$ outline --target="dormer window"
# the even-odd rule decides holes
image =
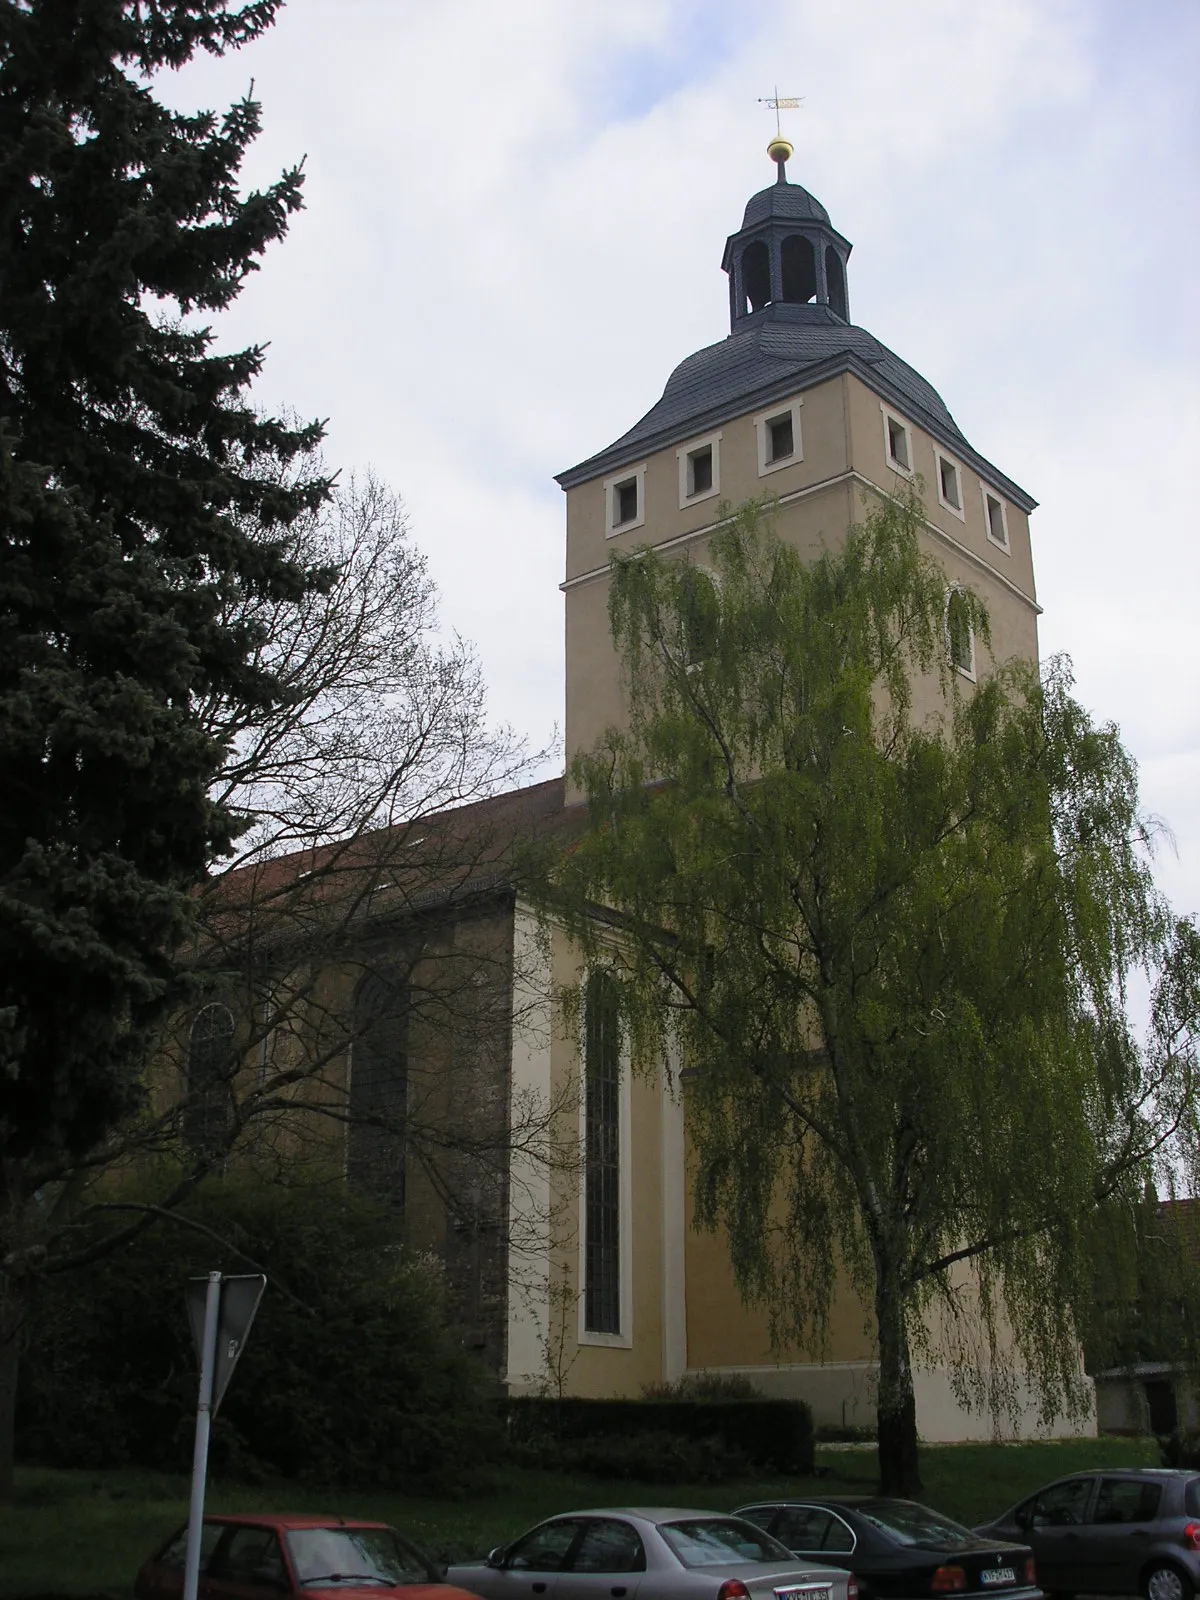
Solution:
[[[958,464],[940,451],[935,451],[936,459],[938,497],[940,504],[961,520],[965,520],[961,482],[961,473]]]
[[[885,452],[888,465],[905,476],[911,476],[913,469],[913,456],[911,434],[908,425],[896,414],[881,403],[881,411],[883,415]]]
[[[720,432],[692,443],[676,451],[679,470],[679,504],[681,509],[691,503],[715,496],[720,491]]]
[[[606,516],[606,536],[628,531],[642,525],[645,520],[645,464],[604,481]]]
[[[803,453],[800,418],[801,398],[761,413],[754,419],[757,435],[759,476],[801,462]]]

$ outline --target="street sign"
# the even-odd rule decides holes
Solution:
[[[266,1285],[266,1277],[261,1274],[224,1276],[221,1280],[211,1406],[211,1412],[215,1414],[237,1363]],[[209,1279],[190,1279],[187,1289],[187,1310],[198,1358],[202,1364],[206,1301]]]

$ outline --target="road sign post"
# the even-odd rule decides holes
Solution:
[[[187,1308],[199,1360],[200,1373],[183,1593],[182,1600],[197,1600],[201,1538],[211,1418],[223,1397],[252,1322],[267,1281],[264,1275],[223,1277],[219,1271],[210,1273],[206,1279],[193,1280],[187,1291]]]

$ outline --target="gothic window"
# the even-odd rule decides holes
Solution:
[[[183,1109],[182,1132],[185,1143],[194,1154],[205,1156],[220,1150],[228,1133],[232,1110],[230,1084],[235,1069],[234,1046],[234,1017],[224,1004],[210,1003],[197,1013],[190,1030],[186,1074],[186,1096]]]
[[[747,245],[741,259],[743,289],[752,311],[757,311],[769,303],[771,299],[770,264],[766,244],[760,240]]]
[[[354,999],[350,1072],[347,1174],[350,1182],[376,1193],[402,1208],[405,1196],[405,1125],[408,1085],[407,1042],[407,999],[403,985],[373,973],[360,983]]]
[[[585,1124],[585,1256],[584,1321],[587,1332],[617,1334],[621,1331],[620,1277],[620,1062],[617,996],[611,975],[597,968],[588,977],[585,996],[584,1120]]]
[[[840,258],[831,244],[826,249],[825,256],[828,302],[831,310],[844,321],[848,320],[848,311],[844,268]]]
[[[781,254],[782,278],[782,297],[785,302],[806,303],[814,299],[817,291],[815,252],[811,241],[803,235],[790,235],[783,240]]]

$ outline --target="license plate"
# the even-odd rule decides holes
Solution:
[[[825,1584],[813,1584],[809,1585],[792,1585],[774,1588],[775,1600],[829,1600],[832,1592],[831,1585]]]
[[[1008,1567],[998,1567],[993,1569],[982,1570],[980,1574],[982,1585],[989,1587],[1011,1584],[1016,1581],[1015,1569]]]

